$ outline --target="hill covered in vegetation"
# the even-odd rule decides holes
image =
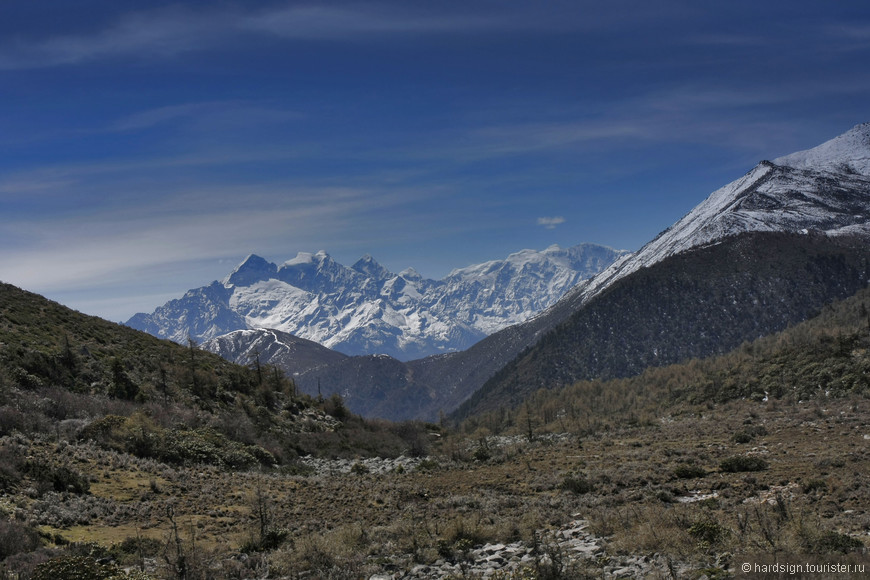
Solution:
[[[833,301],[843,299],[866,287],[870,277],[865,240],[858,238],[768,232],[741,234],[711,245],[675,255],[617,281],[501,369],[453,413],[460,420],[503,405],[517,406],[538,388],[564,387],[579,380],[623,378],[637,375],[648,369],[726,353],[748,341],[777,332],[811,317]]]
[[[37,296],[3,286],[0,322],[0,426],[0,577],[32,580],[76,578],[180,579],[233,578],[443,578],[568,579],[624,577],[730,577],[744,561],[771,562],[775,554],[794,554],[806,562],[866,566],[867,495],[868,366],[870,290],[824,309],[811,320],[718,357],[652,369],[630,379],[577,382],[561,390],[541,390],[516,409],[500,409],[468,419],[456,433],[436,426],[365,421],[346,412],[338,400],[296,395],[292,383],[268,366],[239,367],[190,347],[169,343],[64,309]]]
[[[109,448],[178,464],[201,463],[233,468],[292,464],[299,455],[398,455],[410,444],[381,423],[369,423],[348,412],[338,396],[322,399],[298,393],[294,384],[278,368],[253,361],[249,367],[229,363],[218,356],[199,350],[192,342],[186,347],[93,317],[87,316],[12,286],[0,287],[0,436],[15,432],[91,439]]]
[[[685,409],[745,399],[761,402],[783,402],[797,403],[851,397],[870,398],[870,288],[864,288],[849,298],[827,305],[813,318],[777,333],[744,343],[729,353],[703,359],[695,358],[683,363],[650,368],[632,377],[606,380],[598,379],[577,381],[562,388],[543,388],[533,393],[515,408],[503,407],[471,417],[464,422],[464,431],[473,431],[484,424],[492,433],[528,431],[529,422],[544,432],[591,432],[627,424],[650,424]]]

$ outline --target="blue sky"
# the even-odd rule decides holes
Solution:
[[[301,251],[325,250],[348,266],[366,252],[395,272],[413,266],[427,277],[440,278],[453,268],[500,257],[521,249],[594,242],[634,251],[717,188],[747,172],[757,161],[812,147],[870,118],[870,5],[865,0],[829,2],[520,1],[244,2],[173,2],[120,0],[36,1],[8,0],[0,10],[0,278],[88,313],[119,321],[227,274],[249,252],[280,263]]]

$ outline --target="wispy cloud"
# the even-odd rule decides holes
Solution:
[[[727,33],[710,33],[708,34],[691,34],[684,39],[685,43],[691,45],[698,45],[717,46],[731,48],[748,48],[764,46],[771,44],[771,37],[751,34]]]
[[[177,125],[186,123],[190,126],[196,126],[214,135],[227,130],[265,126],[273,127],[286,122],[299,120],[304,117],[301,113],[266,102],[231,100],[233,101],[212,101],[176,104],[148,109],[132,113],[117,120],[108,127],[97,129],[95,131],[120,132],[143,130],[162,125],[170,124]]]
[[[132,131],[150,128],[165,123],[185,118],[200,112],[209,105],[205,103],[186,103],[188,104],[171,105],[155,108],[131,114],[113,123],[109,129],[113,131]]]
[[[592,122],[544,122],[484,127],[472,131],[471,138],[480,144],[477,151],[486,156],[529,152],[571,146],[586,143],[598,143],[609,140],[648,137],[648,128],[641,123],[629,120],[623,121],[602,122],[597,120]]]
[[[863,50],[870,46],[870,24],[857,22],[837,24],[824,27],[827,41],[825,45],[828,49],[852,51],[859,50]]]
[[[246,150],[212,151],[206,150],[196,151],[183,155],[173,155],[51,164],[0,175],[0,191],[7,200],[24,199],[31,195],[39,194],[48,198],[84,198],[93,197],[108,201],[120,197],[136,197],[148,194],[152,201],[154,192],[131,189],[126,196],[123,190],[145,178],[160,179],[171,185],[162,195],[169,197],[173,189],[174,171],[192,171],[196,169],[295,160],[301,154],[290,147],[282,148],[250,148]],[[142,199],[143,206],[149,201]]]
[[[114,180],[100,186],[97,203],[48,214],[30,214],[0,222],[0,279],[39,291],[70,291],[79,288],[113,285],[134,279],[143,272],[160,269],[168,276],[184,276],[185,263],[213,261],[250,252],[283,256],[302,249],[336,249],[341,245],[360,248],[373,231],[384,237],[383,220],[397,222],[393,229],[402,237],[401,217],[409,205],[440,194],[434,190],[414,189],[409,185],[306,185],[301,183],[277,182],[233,186],[205,185],[187,189],[175,187],[167,191],[135,190],[126,203],[112,205],[101,202],[103,188],[116,187]],[[78,198],[80,192],[95,186],[89,181],[56,190],[52,195]]]
[[[360,6],[331,6],[323,5],[293,6],[248,16],[239,23],[239,30],[247,29],[258,32],[265,32],[286,38],[309,39],[339,39],[346,40],[360,36],[406,34],[432,34],[450,32],[465,32],[505,27],[506,21],[496,13],[486,16],[457,14],[445,16],[443,12],[424,13],[409,11],[406,5],[384,5],[371,4]]]
[[[565,218],[561,216],[554,216],[552,217],[539,217],[537,220],[537,224],[546,228],[547,229],[555,229],[559,225],[565,223]]]
[[[465,133],[451,142],[461,144],[443,153],[470,160],[537,153],[623,151],[627,148],[643,148],[658,144],[702,144],[744,151],[753,158],[787,150],[795,141],[801,126],[779,114],[780,110],[808,98],[822,99],[864,94],[870,87],[866,78],[858,78],[814,86],[757,84],[750,87],[709,84],[680,80],[635,96],[614,99],[591,114],[568,104],[560,111],[557,106],[539,107],[547,120],[533,122],[496,124],[466,128]]]
[[[221,31],[227,28],[226,15],[214,15],[195,13],[177,9],[128,14],[120,18],[114,25],[94,33],[60,35],[47,38],[26,40],[19,38],[0,47],[0,69],[22,69],[77,64],[105,58],[125,58],[132,55],[143,57],[170,57],[180,53],[203,48],[219,40]]]
[[[0,70],[11,70],[81,64],[104,59],[167,58],[190,52],[225,46],[254,35],[267,35],[284,39],[356,41],[376,35],[381,36],[458,33],[515,28],[523,25],[521,20],[509,19],[500,13],[476,14],[457,12],[448,13],[429,10],[410,10],[406,5],[366,4],[331,5],[312,4],[283,6],[260,10],[222,7],[210,10],[195,10],[179,7],[157,9],[122,15],[112,24],[98,31],[78,34],[72,33],[44,38],[18,38],[0,44]]]
[[[216,259],[239,254],[245,248],[267,251],[290,239],[289,246],[306,247],[305,240],[320,238],[349,227],[353,216],[358,214],[372,196],[366,196],[363,191],[332,189],[301,190],[287,193],[282,204],[275,191],[247,189],[235,192],[214,190],[171,196],[156,203],[106,210],[88,215],[31,219],[4,224],[0,230],[0,239],[27,239],[26,247],[8,252],[0,251],[0,270],[5,278],[27,287],[65,290],[95,283],[106,284],[129,277],[135,272],[167,264]]]
[[[179,5],[119,14],[114,20],[100,29],[41,37],[21,34],[0,43],[0,71],[82,64],[106,59],[169,58],[190,52],[230,46],[234,43],[264,36],[288,40],[318,40],[348,42],[438,35],[519,32],[546,32],[623,30],[631,26],[682,17],[686,8],[662,0],[653,7],[647,2],[625,1],[620,8],[583,6],[570,2],[560,2],[547,8],[524,2],[501,2],[496,5],[479,5],[458,2],[416,3],[382,0],[374,2],[295,3],[275,4],[265,8],[243,3],[218,3],[196,8]]]

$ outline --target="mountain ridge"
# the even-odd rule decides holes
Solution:
[[[821,230],[833,235],[863,233],[870,234],[870,193],[854,197],[853,192],[870,190],[870,123],[862,123],[843,134],[813,148],[777,158],[774,162],[763,160],[743,176],[716,190],[674,224],[659,234],[635,253],[625,256],[576,290],[582,294],[582,301],[587,302],[609,285],[642,267],[646,267],[676,253],[705,245],[732,234],[749,231],[800,231]],[[800,194],[800,199],[790,199],[791,194]]]
[[[802,248],[803,255],[791,255],[788,244],[780,248],[796,268],[813,268],[807,257],[814,252],[829,253],[828,275],[834,278],[806,280],[807,288],[796,286],[801,281],[784,268],[776,269],[775,257],[767,256],[767,273],[746,271],[744,281],[734,280],[742,300],[758,300],[763,294],[761,287],[775,288],[784,281],[782,301],[794,300],[799,291],[808,290],[814,306],[802,308],[804,317],[827,301],[844,297],[842,291],[867,282],[866,254],[870,237],[870,139],[870,123],[864,123],[816,147],[779,158],[776,162],[762,161],[743,176],[716,191],[635,253],[622,258],[592,279],[577,286],[559,302],[575,304],[575,314],[528,351],[521,354],[491,379],[457,412],[460,417],[509,400],[516,402],[518,394],[529,390],[518,383],[550,375],[556,381],[549,386],[597,376],[627,376],[642,370],[642,360],[652,365],[663,364],[654,351],[656,342],[632,345],[637,361],[623,361],[610,368],[604,368],[592,350],[585,362],[570,352],[583,343],[585,348],[625,351],[606,324],[591,321],[599,310],[608,310],[618,317],[614,304],[607,305],[606,295],[621,284],[629,286],[659,266],[682,256],[682,261],[691,261],[691,254],[724,245],[723,264],[698,269],[696,283],[703,276],[713,276],[729,266],[728,260],[745,260],[747,255],[762,255],[765,248],[743,247],[744,254],[729,251],[728,244],[747,236],[762,244],[773,234],[792,236],[789,244]],[[682,327],[674,328],[670,321],[658,318],[655,303],[636,312],[636,322],[645,318],[647,324],[684,333],[683,340],[693,341],[691,332],[701,330],[706,322],[717,328],[714,317],[690,308],[696,318],[693,322],[673,308],[670,313]],[[717,290],[711,287],[692,292],[678,285],[669,289],[687,304],[707,299],[705,294]],[[740,318],[740,303],[718,305],[729,317]],[[715,348],[684,350],[686,357],[716,354]],[[596,347],[584,342],[592,327],[601,333]],[[850,272],[838,271],[836,262],[841,254],[850,265]],[[767,333],[779,330],[774,323],[764,328]],[[659,299],[665,304],[670,296],[660,292]],[[546,365],[558,367],[557,378]],[[758,338],[749,332],[742,340]],[[798,316],[787,323],[799,322]],[[772,294],[763,299],[774,300]]]
[[[724,353],[746,342],[777,332],[815,315],[823,307],[867,287],[870,275],[866,238],[783,232],[744,232],[717,243],[676,254],[616,281],[504,366],[454,412],[456,418],[465,418],[503,406],[514,407],[539,388],[560,388],[581,380],[633,377],[646,369]]]
[[[627,252],[591,244],[582,244],[566,249],[554,245],[542,251],[522,250],[505,258],[455,269],[440,281],[425,279],[411,268],[395,275],[367,253],[350,267],[342,266],[323,250],[313,253],[302,252],[279,265],[251,253],[222,281],[189,291],[180,299],[170,301],[150,314],[140,313],[129,319],[127,325],[181,343],[189,336],[197,340],[207,340],[233,331],[256,328],[272,328],[311,340],[348,355],[379,353],[407,360],[464,349],[497,330],[524,320],[549,306],[578,282],[593,275]]]
[[[297,375],[297,382],[310,391],[315,380],[338,390],[357,412],[391,418],[431,418],[440,411],[449,412],[465,402],[461,416],[496,405],[515,404],[528,391],[516,386],[525,380],[526,387],[565,385],[584,376],[591,369],[603,376],[625,376],[652,365],[715,354],[728,345],[779,330],[781,326],[798,322],[826,304],[867,283],[866,249],[870,231],[870,179],[859,162],[870,149],[870,125],[864,124],[820,146],[773,162],[763,161],[740,178],[715,191],[684,216],[635,253],[622,255],[593,279],[579,283],[552,306],[521,323],[496,331],[466,350],[400,363],[372,357],[354,357]],[[685,342],[671,349],[677,358],[659,356],[654,327]],[[617,320],[627,305],[633,315],[619,324],[632,326],[644,340],[635,340],[630,330],[615,339],[607,320]],[[682,308],[682,304],[716,304],[716,316],[700,307]],[[733,268],[753,256],[760,262],[739,272]],[[597,345],[584,341],[583,334],[599,336]],[[775,306],[775,316],[767,316],[766,305]],[[692,277],[680,280],[682,265]],[[857,144],[858,152],[844,147],[843,143]],[[654,295],[658,291],[659,303],[643,299]],[[604,300],[606,293],[621,298]]]

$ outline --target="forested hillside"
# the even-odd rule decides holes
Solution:
[[[466,419],[464,429],[471,432],[483,425],[496,434],[504,431],[527,432],[530,427],[539,432],[592,432],[624,425],[651,424],[660,419],[700,405],[712,405],[740,399],[776,403],[820,402],[843,397],[870,397],[870,289],[864,288],[851,297],[823,307],[815,317],[780,332],[744,343],[727,354],[702,359],[694,358],[684,363],[650,368],[631,378],[582,380],[558,389],[539,389],[514,410],[504,407]]]
[[[810,317],[832,301],[845,298],[867,285],[870,275],[865,241],[859,238],[829,237],[822,234],[750,233],[729,238],[719,243],[680,254],[619,280],[503,368],[457,410],[456,416],[462,418],[501,406],[516,406],[538,388],[559,388],[582,379],[605,379],[634,376],[647,369],[727,352],[744,342],[776,332]]]

